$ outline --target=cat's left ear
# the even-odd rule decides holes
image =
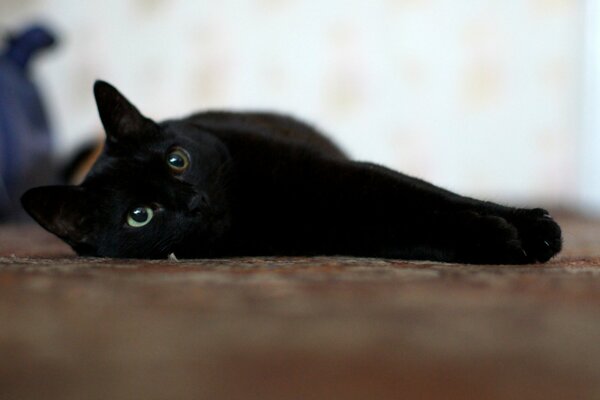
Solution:
[[[94,83],[94,94],[100,118],[105,129],[108,144],[131,141],[137,139],[147,139],[149,135],[157,134],[158,128],[153,121],[143,116],[135,106],[113,86],[106,82],[99,80]]]
[[[86,225],[86,218],[93,207],[92,201],[82,187],[78,186],[47,186],[30,189],[21,197],[21,202],[23,207],[42,227],[58,236],[70,244],[84,243],[89,229]]]

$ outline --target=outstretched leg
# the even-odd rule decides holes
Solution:
[[[458,195],[417,179],[377,166],[362,163],[362,168],[366,168],[379,176],[371,178],[373,183],[381,180],[380,184],[395,188],[398,193],[391,193],[387,190],[385,195],[395,199],[397,211],[390,210],[389,214],[396,223],[405,224],[405,228],[399,231],[398,241],[383,252],[391,256],[411,258],[434,259],[453,262],[501,264],[517,264],[547,261],[561,250],[562,244],[561,229],[546,210],[540,208],[528,209],[508,207],[489,202],[476,200]],[[396,182],[384,183],[387,178]],[[385,201],[387,207],[394,207],[389,202]],[[379,190],[374,185],[373,189],[376,194]]]

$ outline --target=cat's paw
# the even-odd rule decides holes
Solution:
[[[548,212],[542,209],[527,210],[523,209],[517,209],[512,214],[504,216],[484,214],[473,212],[464,213],[461,218],[463,223],[460,229],[465,240],[460,247],[457,257],[460,261],[472,263],[501,264],[521,264],[547,261],[561,250],[562,244],[561,230],[557,223],[549,216]]]
[[[539,208],[533,209],[517,209],[509,219],[518,230],[521,243],[524,250],[527,254],[529,262],[545,262],[562,250],[562,234],[560,226],[557,224],[546,210]]]

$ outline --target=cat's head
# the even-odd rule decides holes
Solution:
[[[106,139],[103,151],[82,184],[78,186],[50,186],[31,189],[22,196],[22,206],[40,225],[65,241],[80,255],[119,257],[162,258],[172,252],[185,251],[191,240],[197,246],[209,246],[216,236],[221,234],[227,224],[226,204],[224,203],[229,157],[226,147],[213,136],[184,120],[157,123],[145,117],[120,93],[107,82],[97,81],[93,89],[100,117],[106,132]]]

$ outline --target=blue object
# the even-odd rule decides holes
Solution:
[[[0,222],[17,219],[23,215],[18,200],[21,194],[29,187],[53,183],[56,178],[52,164],[52,147],[51,132],[46,114],[37,88],[30,77],[31,62],[36,53],[53,45],[55,41],[53,34],[42,26],[33,25],[14,36],[9,37],[0,53]]]

